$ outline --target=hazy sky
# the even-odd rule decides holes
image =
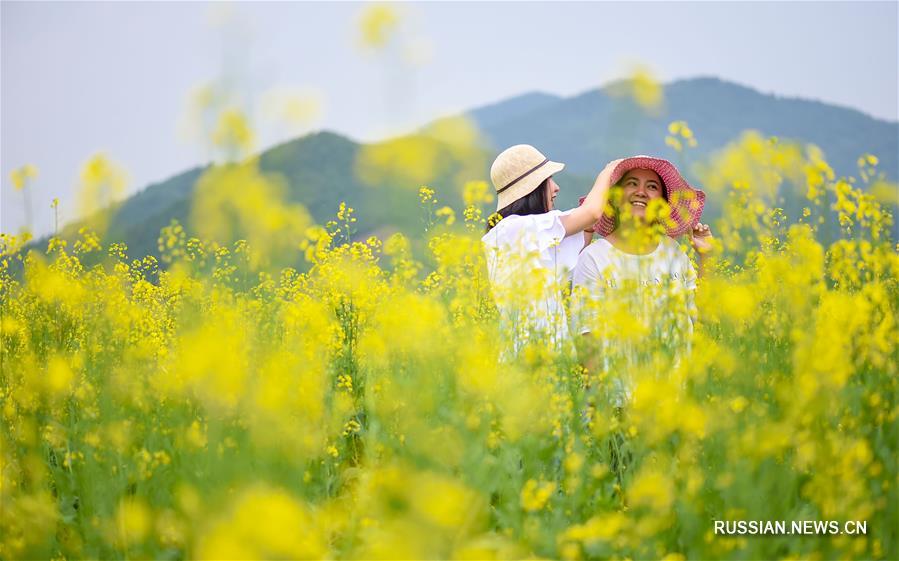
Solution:
[[[3,1],[0,5],[0,151],[2,231],[15,232],[24,222],[22,194],[11,190],[9,171],[29,162],[40,168],[32,198],[37,233],[51,231],[50,199],[58,196],[63,221],[75,218],[75,193],[80,165],[99,150],[129,170],[131,192],[207,160],[205,148],[184,132],[190,91],[223,78],[257,122],[260,148],[314,129],[332,129],[362,141],[385,137],[437,117],[533,90],[572,96],[626,74],[633,63],[644,63],[663,81],[709,74],[777,94],[817,99],[858,109],[881,119],[897,120],[897,17],[897,3],[774,2],[494,3],[409,3],[396,5],[401,23],[389,50],[371,53],[359,48],[358,20],[363,3],[60,3]],[[259,103],[272,90],[314,92],[323,103],[319,118],[305,129],[266,120]]]

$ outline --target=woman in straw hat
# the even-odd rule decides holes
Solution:
[[[488,230],[482,238],[491,283],[503,326],[513,334],[512,351],[516,352],[527,342],[534,339],[560,350],[568,339],[568,328],[562,299],[568,276],[585,244],[585,230],[601,218],[607,201],[613,162],[600,173],[581,206],[565,212],[554,209],[554,200],[560,188],[551,177],[564,168],[564,164],[552,161],[531,145],[517,145],[504,150],[496,159],[491,168],[491,176],[498,198],[497,213],[488,220]]]
[[[712,235],[709,227],[699,222],[705,202],[704,192],[691,186],[668,160],[644,156],[636,156],[619,161],[611,171],[610,213],[604,213],[593,229],[601,237],[580,253],[572,277],[578,331],[583,335],[595,331],[602,337],[579,338],[588,350],[581,349],[582,359],[591,371],[600,366],[606,371],[631,372],[637,364],[650,360],[652,354],[661,351],[677,357],[687,350],[695,308],[693,301],[697,275],[687,255],[675,239],[687,233],[699,259],[700,266],[712,247]],[[608,322],[613,317],[626,317],[642,325],[626,334]],[[617,398],[619,402],[630,393],[630,381],[618,379]],[[625,360],[614,368],[611,363],[617,359]]]

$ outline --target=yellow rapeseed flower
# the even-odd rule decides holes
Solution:
[[[396,9],[388,5],[377,4],[364,7],[360,15],[359,22],[360,39],[363,47],[374,49],[380,49],[386,46],[398,26],[400,19]]]
[[[525,484],[520,493],[520,500],[522,508],[527,512],[534,512],[543,509],[551,497],[556,488],[556,483],[551,481],[538,481],[530,478]]]
[[[14,189],[18,191],[25,189],[29,182],[38,176],[38,170],[36,166],[32,164],[25,164],[25,165],[12,171],[10,174],[10,178],[13,184]]]

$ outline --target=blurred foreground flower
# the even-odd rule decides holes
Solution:
[[[236,108],[228,108],[221,113],[211,136],[213,144],[224,151],[230,161],[242,156],[248,155],[254,147],[255,136],[244,113]]]
[[[270,120],[276,122],[283,122],[294,128],[308,127],[321,117],[323,104],[321,96],[315,92],[303,90],[273,90],[265,93],[262,100],[263,113]]]
[[[363,47],[375,50],[384,48],[390,40],[399,22],[399,17],[395,8],[389,5],[379,4],[365,6],[361,12],[359,19],[360,42]]]
[[[32,164],[27,164],[10,172],[10,178],[13,184],[14,189],[18,191],[25,189],[28,183],[37,177],[38,173],[38,170],[36,166]]]
[[[262,174],[255,159],[243,163],[212,166],[197,182],[191,216],[194,227],[202,237],[232,243],[240,239],[247,240],[251,268],[269,266],[274,263],[289,263],[298,250],[298,245],[311,221],[308,213],[302,205],[285,202],[286,187],[283,178]]]
[[[31,189],[28,189],[29,185],[38,176],[38,170],[36,166],[32,164],[25,164],[25,165],[12,171],[10,175],[14,190],[22,192],[24,201],[25,225],[26,231],[30,231],[33,225],[31,202]]]
[[[93,230],[101,235],[105,232],[114,211],[113,205],[123,197],[128,181],[127,175],[124,169],[110,159],[103,153],[92,156],[82,167],[78,189],[79,215],[89,226]]]
[[[676,151],[681,152],[685,144],[689,147],[693,148],[697,146],[697,141],[692,131],[686,121],[672,121],[668,127],[668,134],[665,138],[665,143]]]
[[[648,67],[638,65],[633,68],[628,77],[610,87],[609,92],[612,96],[630,98],[647,113],[655,115],[660,111],[664,103],[664,88]]]
[[[413,188],[440,179],[451,178],[455,184],[462,185],[468,178],[482,176],[487,154],[476,126],[472,121],[464,117],[452,117],[438,120],[416,133],[373,144],[363,146],[356,159],[356,173],[363,182],[372,185],[395,185]]]

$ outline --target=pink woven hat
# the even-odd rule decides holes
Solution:
[[[634,169],[645,169],[657,172],[663,183],[667,201],[670,207],[670,215],[665,220],[666,234],[671,237],[678,237],[690,231],[700,220],[706,197],[704,192],[689,185],[674,165],[666,160],[642,155],[623,159],[612,172],[611,185],[617,184],[626,173]],[[594,228],[597,233],[604,237],[611,233],[616,227],[615,217],[605,212]]]

